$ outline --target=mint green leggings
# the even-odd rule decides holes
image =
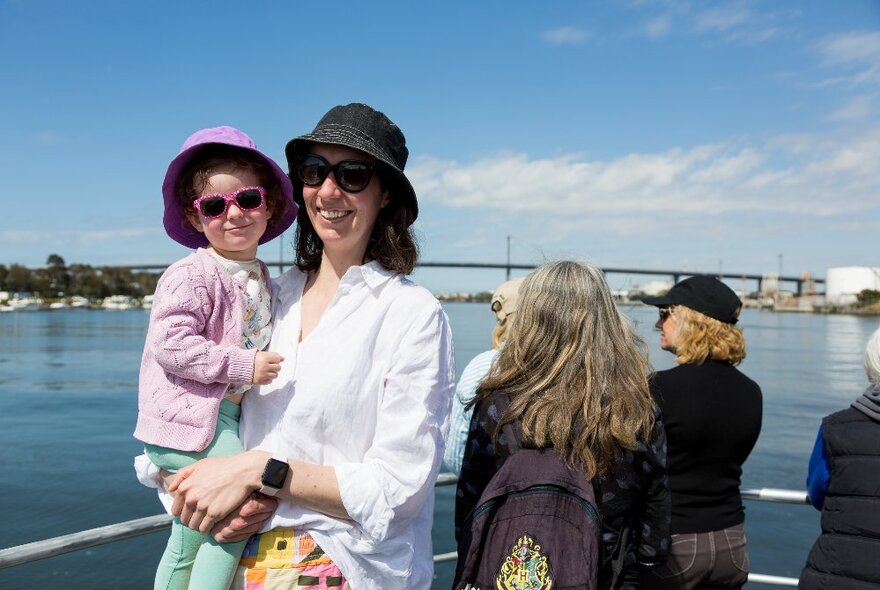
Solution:
[[[175,516],[167,546],[158,567],[153,590],[224,590],[228,588],[243,551],[246,541],[222,544],[217,542],[209,535],[205,535],[182,524],[179,518]],[[238,435],[240,407],[224,399],[221,403],[214,438],[206,449],[200,452],[187,452],[153,445],[145,444],[146,453],[152,462],[164,470],[174,472],[203,458],[236,454],[244,451]]]

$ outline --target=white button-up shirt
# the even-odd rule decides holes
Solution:
[[[246,449],[260,448],[278,456],[335,467],[343,504],[353,520],[341,520],[282,500],[266,529],[284,526],[307,530],[339,567],[354,589],[430,588],[433,572],[431,535],[435,483],[443,453],[454,384],[454,367],[452,339],[447,317],[436,299],[425,289],[374,262],[350,268],[342,278],[336,294],[313,331],[301,343],[301,299],[307,275],[293,268],[277,280],[273,310],[273,329],[270,348],[284,357],[280,373],[272,384],[250,391],[243,400],[240,434]]]

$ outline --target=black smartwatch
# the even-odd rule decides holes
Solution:
[[[282,459],[273,457],[268,460],[263,472],[261,481],[262,485],[258,492],[270,496],[275,496],[284,485],[287,476],[290,468],[289,463]]]

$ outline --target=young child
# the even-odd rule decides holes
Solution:
[[[269,384],[278,374],[283,357],[265,350],[271,331],[271,289],[266,266],[256,258],[257,247],[283,233],[292,223],[297,213],[290,180],[275,162],[260,152],[246,134],[229,126],[199,130],[188,138],[168,168],[162,188],[165,203],[164,226],[169,236],[180,244],[198,250],[167,268],[157,285],[140,372],[138,420],[134,436],[145,443],[146,454],[157,467],[173,472],[204,457],[234,454],[243,451],[238,432],[241,396],[254,384]],[[214,590],[228,588],[245,543],[218,544],[212,537],[186,527],[175,517],[169,541],[157,571],[155,589]]]

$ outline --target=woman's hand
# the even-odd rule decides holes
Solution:
[[[210,533],[218,543],[224,543],[242,541],[248,538],[253,534],[259,532],[263,525],[273,515],[278,503],[276,499],[262,494],[253,494],[228,515],[217,523]]]
[[[212,530],[217,523],[241,504],[253,492],[260,488],[261,475],[266,462],[271,456],[268,452],[254,450],[230,456],[203,459],[179,470],[167,490],[176,494],[172,507],[172,513],[180,518],[181,522],[190,528],[206,534]]]

